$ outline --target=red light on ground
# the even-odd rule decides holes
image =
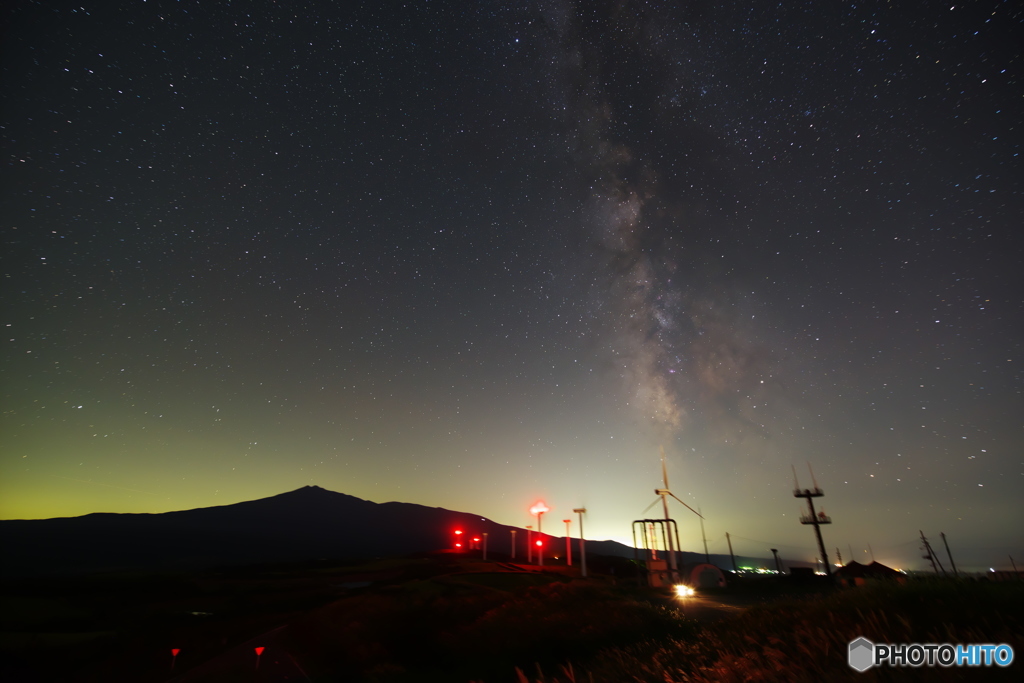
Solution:
[[[537,546],[539,547],[543,545],[543,543],[541,540],[537,540],[536,543]]]
[[[480,538],[478,537],[476,537],[472,540],[475,542],[479,542],[480,540]]]
[[[456,530],[454,533],[457,535],[459,535],[463,534],[463,531],[461,530]]]
[[[455,547],[460,548],[462,547],[462,545],[461,543],[457,543],[456,542]]]

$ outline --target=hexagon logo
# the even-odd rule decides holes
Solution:
[[[864,672],[873,666],[874,652],[874,644],[863,637],[860,637],[849,644],[848,662],[850,667],[860,672]]]

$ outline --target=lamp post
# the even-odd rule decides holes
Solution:
[[[572,566],[572,559],[570,539],[570,531],[571,519],[566,519],[562,521],[566,524],[566,538],[565,536],[566,546],[567,566]]]
[[[526,526],[527,534],[527,547],[528,555],[527,560],[528,564],[532,564],[532,526]]]
[[[581,560],[581,576],[585,578],[587,575],[587,571],[585,547],[583,527],[583,520],[582,515],[587,512],[585,508],[579,508],[572,510],[579,515],[580,531],[579,549]]]
[[[538,531],[537,551],[538,553],[538,565],[543,566],[544,553],[543,552],[542,525],[542,515],[550,510],[543,501],[539,501],[530,508],[530,512],[536,516],[538,521],[537,527]]]
[[[511,558],[513,561],[516,557],[516,537],[517,529],[511,529]]]
[[[487,547],[488,533],[483,531],[482,536],[483,541],[482,550],[482,560],[487,561]]]

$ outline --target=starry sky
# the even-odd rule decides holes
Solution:
[[[563,533],[572,508],[586,506],[586,536],[627,541],[661,483],[660,448],[665,450],[671,491],[704,514],[710,552],[727,553],[726,531],[738,554],[812,561],[818,550],[792,491],[794,466],[801,486],[812,486],[809,462],[833,524],[823,528],[828,553],[923,569],[918,535],[945,532],[959,566],[978,569],[1024,562],[1024,403],[1021,396],[1022,284],[1021,45],[1024,12],[1017,3],[992,0],[964,4],[853,2],[364,2],[60,0],[9,5],[3,27],[0,208],[3,325],[0,518],[41,518],[106,512],[158,512],[239,502],[312,484],[379,502],[394,500],[475,512],[501,523],[525,526],[537,498],[549,503],[543,529]],[[684,549],[701,549],[699,519],[673,502]]]

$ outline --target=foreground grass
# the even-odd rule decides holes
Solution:
[[[780,602],[755,607],[733,619],[712,624],[686,637],[655,638],[637,645],[607,648],[589,661],[549,677],[531,676],[530,681],[591,681],[595,683],[649,682],[653,683],[704,682],[891,680],[1020,680],[1024,650],[1024,583],[993,584],[984,582],[922,581],[906,585],[886,584],[843,590],[818,599]],[[847,644],[861,635],[876,643],[1007,643],[1013,647],[1018,660],[1009,668],[928,668],[872,669],[862,675],[847,667]]]
[[[568,658],[579,660],[594,657],[604,648],[669,635],[683,635],[683,623],[673,611],[621,590],[594,582],[567,582],[555,577],[532,574],[466,575],[401,584],[388,591],[363,595],[336,602],[293,623],[289,629],[292,651],[317,681],[365,681],[375,683],[487,680],[495,682],[513,679],[516,667],[540,665],[552,667]]]
[[[829,591],[819,586],[773,581],[723,589],[722,599],[757,604],[740,615],[711,623],[698,623],[664,597],[605,576],[582,581],[561,570],[500,572],[495,565],[446,557],[354,564],[256,568],[198,575],[99,576],[72,582],[23,582],[0,591],[0,680],[158,683],[170,679],[168,648],[182,648],[176,673],[185,673],[257,635],[288,625],[276,644],[302,665],[315,683],[390,683],[446,681],[501,683],[667,683],[727,681],[1023,680],[1020,660],[1007,669],[881,669],[858,675],[846,665],[848,643],[861,635],[877,643],[1008,643],[1024,658],[1024,583],[925,581]],[[372,587],[345,588],[372,580]]]

